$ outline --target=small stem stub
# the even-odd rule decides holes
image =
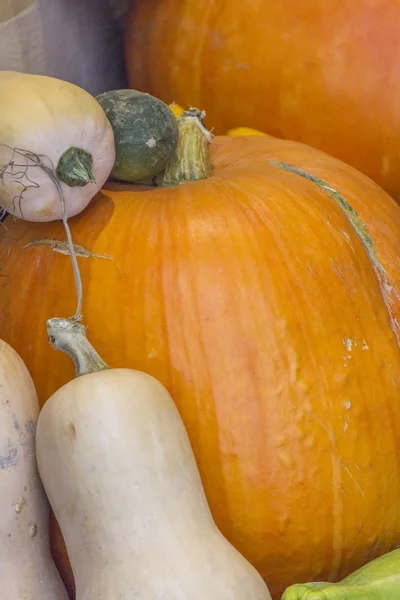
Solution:
[[[86,374],[108,369],[110,368],[93,347],[87,338],[86,333],[86,328],[74,319],[58,318],[53,318],[48,320],[46,324],[49,340],[53,347],[69,355],[75,364],[76,377]]]
[[[208,178],[211,174],[211,166],[209,152],[209,145],[213,137],[212,133],[208,131],[203,122],[206,113],[194,108],[190,108],[181,115],[178,119],[179,138],[175,154],[173,158],[167,166],[165,170],[157,180],[157,185],[167,186],[176,185],[191,181],[195,181]]]
[[[91,154],[82,149],[74,147],[71,147],[62,154],[57,165],[56,172],[58,179],[70,187],[83,187],[90,183],[95,183],[93,172],[93,158]]]

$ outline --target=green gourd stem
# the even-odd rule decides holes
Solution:
[[[210,177],[211,173],[211,166],[209,152],[209,145],[213,136],[211,132],[207,130],[203,123],[205,113],[191,107],[178,118],[178,124],[179,138],[175,154],[163,173],[157,179],[157,185],[166,186],[178,185],[187,182],[201,180]]]
[[[400,549],[396,549],[368,563],[338,583],[318,582],[293,585],[287,588],[283,595],[281,600],[400,600]]]
[[[91,154],[82,149],[74,147],[71,147],[64,152],[60,158],[56,168],[56,174],[58,179],[70,187],[83,187],[90,183],[96,183],[93,174],[93,159]]]
[[[75,377],[108,369],[109,367],[93,347],[87,338],[86,333],[86,328],[74,319],[58,318],[52,318],[47,321],[46,325],[50,343],[54,348],[67,354],[73,360],[75,367]]]

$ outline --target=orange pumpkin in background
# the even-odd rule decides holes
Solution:
[[[190,436],[212,512],[221,531],[260,570],[275,598],[291,583],[315,580],[338,580],[361,565],[400,544],[400,207],[372,181],[339,161],[304,145],[261,136],[215,138],[211,146],[212,175],[206,179],[169,187],[150,188],[110,183],[82,214],[70,220],[84,286],[83,314],[89,338],[110,366],[138,368],[157,377],[172,393]],[[74,281],[61,223],[29,224],[7,220],[8,234],[1,241],[0,337],[15,347],[31,371],[42,403],[73,376],[72,361],[47,344],[45,320],[74,313]],[[69,567],[57,534],[52,541],[64,579],[70,581]]]
[[[224,134],[228,129],[239,126],[248,126],[277,136],[304,142],[338,157],[367,174],[400,201],[400,112],[398,107],[400,92],[400,38],[398,31],[400,4],[395,0],[341,0],[322,0],[268,2],[264,0],[210,0],[204,2],[181,0],[178,8],[175,0],[134,0],[132,5],[126,38],[126,56],[130,86],[153,94],[168,102],[175,100],[184,106],[192,105],[204,108],[217,134]]]

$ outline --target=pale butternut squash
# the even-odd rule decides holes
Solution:
[[[100,189],[110,174],[115,158],[113,130],[103,110],[94,97],[81,88],[68,82],[51,77],[4,71],[0,71],[0,206],[8,212],[20,218],[30,221],[50,221],[73,216],[81,212]]]
[[[77,377],[56,392],[46,403],[39,418],[37,438],[37,456],[40,473],[53,510],[62,530],[74,575],[78,600],[148,600],[153,599],[174,600],[267,600],[271,598],[264,581],[256,571],[222,535],[215,525],[208,506],[188,436],[175,404],[166,389],[154,378],[142,372],[128,369],[109,369],[88,342],[83,326],[71,320],[53,319],[47,322],[50,340],[55,347],[68,353],[74,359]]]
[[[51,556],[48,531],[49,507],[39,476],[35,459],[35,435],[39,406],[33,382],[25,365],[16,352],[5,341],[0,340],[0,576],[2,600],[67,600],[66,591]]]

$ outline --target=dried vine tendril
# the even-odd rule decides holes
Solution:
[[[62,211],[62,220],[66,235],[69,250],[71,258],[75,282],[77,298],[77,305],[75,313],[71,320],[78,322],[83,318],[81,314],[83,294],[82,282],[75,249],[73,242],[68,220],[65,200],[61,185],[55,173],[54,165],[50,159],[44,155],[39,155],[27,150],[17,148],[13,148],[5,144],[0,144],[0,147],[8,149],[11,153],[11,159],[5,164],[0,166],[0,182],[12,181],[21,185],[21,192],[13,198],[13,207],[17,204],[23,219],[22,206],[24,195],[29,189],[41,187],[30,177],[30,169],[40,169],[46,173],[53,183],[57,190],[60,199]]]

